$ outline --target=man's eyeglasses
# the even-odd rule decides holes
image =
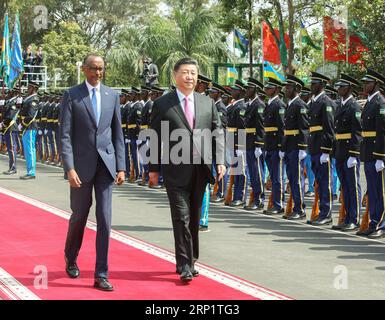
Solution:
[[[103,72],[105,71],[105,67],[92,67],[87,65],[87,67],[90,71],[95,72],[100,71],[98,72]]]

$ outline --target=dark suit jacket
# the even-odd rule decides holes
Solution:
[[[212,131],[219,129],[219,134],[218,139],[214,139],[209,141],[205,138],[202,144],[198,143],[188,123],[176,92],[173,91],[155,100],[151,116],[150,127],[156,131],[158,137],[157,146],[154,140],[150,138],[150,148],[157,148],[157,163],[152,162],[150,158],[150,172],[160,172],[161,166],[161,144],[165,138],[170,138],[170,136],[161,136],[161,121],[168,122],[170,135],[175,129],[184,129],[190,142],[190,162],[194,145],[200,156],[203,158],[209,159],[210,163],[206,163],[203,167],[207,174],[208,183],[216,183],[212,173],[212,161],[215,160],[216,164],[224,164],[224,135],[217,109],[213,100],[198,93],[194,93],[195,113],[195,129],[208,129]],[[169,141],[169,147],[164,143],[162,172],[166,186],[183,186],[191,179],[192,166],[185,163],[175,164],[171,161],[170,156],[171,152],[165,152],[173,149],[178,143],[178,141]],[[211,144],[208,153],[203,151],[209,143]],[[164,163],[168,160],[169,164]]]
[[[82,181],[87,182],[91,181],[95,174],[99,156],[103,161],[114,180],[118,171],[125,171],[125,153],[121,123],[120,102],[119,95],[113,90],[101,84],[100,90],[101,96],[101,113],[99,125],[97,126],[87,86],[85,82],[77,86],[71,88],[65,92],[60,115],[60,130],[61,154],[65,173],[74,168]]]

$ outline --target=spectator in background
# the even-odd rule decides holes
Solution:
[[[31,66],[34,64],[34,56],[32,50],[32,45],[29,45],[25,51],[24,49],[23,55],[23,59],[24,65],[25,75],[23,78],[23,80],[28,80],[28,82],[32,80],[31,74],[32,70]]]
[[[43,64],[43,55],[42,48],[43,47],[39,46],[34,58],[34,63],[32,63],[36,66],[34,69],[34,73],[36,73],[33,78],[33,79],[41,85],[40,83],[42,80],[42,76],[43,68],[41,67]]]

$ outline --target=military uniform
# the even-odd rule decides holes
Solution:
[[[27,172],[26,176],[23,178],[34,178],[36,174],[36,137],[38,126],[36,119],[38,112],[38,108],[39,98],[37,94],[32,94],[23,101],[22,107],[20,113],[22,120],[22,138],[24,154],[26,160]],[[33,85],[38,87],[40,86],[30,81],[29,86]]]
[[[250,78],[248,81],[248,87],[252,87],[256,89],[255,98],[247,103],[247,107],[245,115],[246,147],[247,172],[248,172],[250,183],[254,196],[254,202],[250,207],[246,207],[246,209],[263,209],[265,197],[264,188],[265,171],[263,150],[264,148],[264,134],[263,115],[266,105],[257,94],[263,90],[263,84],[256,79]]]
[[[324,221],[331,222],[332,206],[333,199],[332,194],[332,167],[330,155],[331,155],[334,142],[334,120],[335,104],[323,91],[317,96],[312,98],[309,110],[309,131],[310,131],[308,144],[309,146],[309,151],[312,157],[312,168],[317,182],[320,201],[320,211],[318,221]],[[329,81],[329,78],[317,73],[312,72],[312,81],[323,82]]]
[[[294,204],[293,212],[287,219],[294,220],[304,218],[306,217],[305,211],[304,194],[305,181],[304,180],[304,170],[307,146],[308,134],[309,126],[307,112],[308,112],[306,103],[300,99],[299,95],[297,95],[289,101],[285,115],[285,126],[283,144],[282,149],[285,153],[285,157],[286,171]],[[303,87],[304,83],[299,79],[291,75],[287,75],[287,85],[291,85]]]
[[[340,226],[342,231],[351,231],[358,228],[361,205],[360,166],[360,146],[362,138],[361,135],[361,113],[360,106],[351,94],[346,100],[342,99],[336,110],[335,117],[335,137],[334,156],[336,160],[336,168],[339,180],[340,180],[343,194],[345,210],[346,214],[345,218],[344,225]],[[341,79],[336,83],[336,87],[359,86],[359,82],[345,74],[341,74]]]
[[[143,102],[138,100],[138,101],[133,102],[129,110],[127,118],[127,122],[128,138],[130,141],[130,149],[132,162],[134,167],[135,181],[139,182],[141,174],[139,163],[138,154],[138,148],[137,143],[140,130],[141,119],[142,115]],[[140,90],[132,86],[132,91],[138,95],[140,92]]]
[[[2,116],[3,120],[3,136],[5,140],[7,148],[9,159],[9,170],[3,173],[6,174],[13,174],[17,172],[17,168],[16,164],[17,158],[17,145],[18,133],[17,118],[20,110],[16,106],[16,97],[12,97],[6,101],[5,107],[4,107]]]
[[[271,212],[276,213],[283,213],[284,209],[284,161],[282,155],[282,148],[284,133],[284,125],[285,105],[277,94],[274,98],[270,98],[263,114],[265,135],[264,138],[264,145],[266,152],[266,163],[272,184],[273,202],[273,208]],[[279,81],[270,77],[266,87],[269,88],[281,87],[284,85]]]
[[[127,119],[129,111],[131,105],[131,101],[128,101],[128,98],[126,102],[120,106],[121,114],[121,124],[123,133],[125,148],[126,169],[126,178],[128,178],[130,174],[130,161],[129,142],[127,124]],[[130,92],[128,90],[124,89],[121,90],[121,95],[129,96]]]
[[[51,150],[47,133],[48,133],[47,126],[48,122],[47,121],[47,116],[50,109],[50,104],[51,106],[50,99],[51,99],[49,94],[47,94],[46,97],[46,102],[42,105],[41,114],[41,123],[40,127],[42,131],[42,136],[44,149],[44,153],[45,157],[41,161],[45,160],[49,161],[51,157]]]
[[[370,214],[370,223],[369,227],[371,232],[380,231],[381,234],[385,228],[385,211],[384,207],[385,187],[385,174],[384,170],[385,152],[385,100],[378,90],[369,96],[366,104],[362,112],[362,135],[363,139],[361,149],[361,160],[364,164],[367,186],[368,202]],[[367,74],[361,81],[376,81],[383,85],[385,82],[385,77],[371,69],[368,69]]]

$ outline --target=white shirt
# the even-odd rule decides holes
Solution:
[[[268,105],[270,105],[275,99],[279,98],[279,95],[277,95],[274,97],[269,99],[268,101]]]
[[[85,82],[88,89],[91,102],[91,106],[92,105],[92,101],[93,89],[95,88],[97,104],[97,108],[99,116],[101,115],[101,102],[100,81],[96,87],[94,87],[87,82],[87,79]]]
[[[344,106],[349,100],[353,98],[353,95],[351,95],[345,100],[341,99],[341,104]]]
[[[234,105],[241,101],[245,100],[244,99],[240,99],[235,101],[234,100],[233,105]]]
[[[250,105],[259,97],[257,95],[254,99],[249,102],[249,106]]]
[[[290,106],[295,100],[299,98],[299,95],[298,95],[292,99],[288,102],[288,106]]]
[[[368,102],[370,102],[376,95],[380,93],[378,90],[377,92],[376,92],[370,96],[368,98]]]
[[[313,98],[313,102],[316,102],[325,92],[326,91],[322,91],[320,94]]]
[[[192,92],[188,97],[187,95],[188,102],[190,106],[192,112],[193,114],[193,118],[195,119],[194,94],[194,92]],[[181,92],[177,89],[176,88],[176,92],[180,101],[183,110],[184,112],[185,100],[186,96]],[[194,107],[191,108],[191,106],[192,106]]]

